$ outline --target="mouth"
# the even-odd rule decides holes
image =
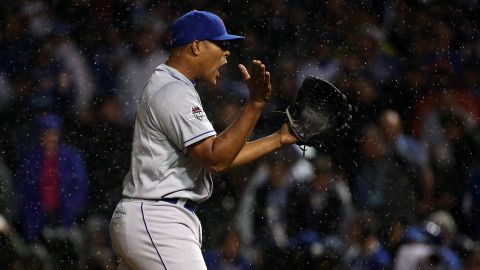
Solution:
[[[221,77],[220,72],[221,68],[227,63],[224,63],[219,66],[218,67],[215,72],[215,80],[217,80]]]

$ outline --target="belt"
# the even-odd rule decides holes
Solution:
[[[160,199],[160,201],[168,202],[169,203],[178,205],[183,207],[187,209],[192,212],[195,212],[197,208],[197,203],[194,201],[188,199],[182,198],[162,198],[164,199]]]

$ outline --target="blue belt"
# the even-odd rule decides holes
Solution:
[[[192,212],[195,212],[197,208],[197,203],[194,201],[188,199],[180,198],[164,198],[159,200],[162,201],[177,205],[182,206]]]

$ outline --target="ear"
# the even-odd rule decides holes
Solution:
[[[191,52],[192,52],[194,56],[198,56],[200,53],[201,42],[197,40],[196,40],[191,43]]]

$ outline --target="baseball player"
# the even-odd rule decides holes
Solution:
[[[201,225],[195,213],[196,204],[205,200],[212,194],[212,181],[210,172],[222,172],[232,167],[250,162],[285,145],[296,143],[297,139],[285,124],[276,133],[252,142],[247,140],[271,94],[270,74],[259,60],[253,60],[251,70],[242,65],[238,66],[249,91],[250,95],[237,118],[227,129],[218,135],[207,118],[194,84],[200,80],[215,85],[220,75],[219,68],[225,64],[230,53],[224,46],[224,42],[236,42],[245,37],[228,34],[222,20],[213,13],[202,11],[191,11],[177,19],[171,26],[172,50],[167,62],[157,67],[145,86],[137,111],[133,140],[131,167],[123,182],[123,198],[118,204],[112,216],[110,230],[113,247],[119,258],[119,269],[207,269],[201,253],[202,233]]]

